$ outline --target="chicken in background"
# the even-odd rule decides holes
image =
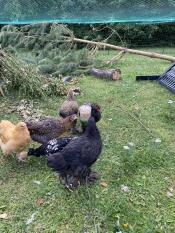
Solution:
[[[79,94],[80,94],[80,88],[70,88],[67,95],[67,99],[65,100],[61,106],[58,111],[59,112],[59,116],[62,116],[60,117],[65,118],[74,114],[78,115],[78,106],[79,108],[78,101],[77,103],[75,96]],[[73,134],[75,131],[76,133],[76,129],[75,129],[77,121],[74,121],[74,123],[72,127]]]
[[[76,100],[75,95],[80,94],[80,88],[70,88],[67,95],[67,99],[65,100],[61,106],[58,111],[60,116],[64,118],[66,118],[66,117],[71,115],[79,113],[78,112],[78,102]]]
[[[24,122],[20,122],[16,125],[7,120],[2,120],[0,123],[0,146],[3,153],[3,154],[8,155],[12,154],[13,152],[17,153],[17,157],[21,160],[26,158],[20,156],[23,154],[20,154],[23,150],[30,142],[30,134],[25,123]]]

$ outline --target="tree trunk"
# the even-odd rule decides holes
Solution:
[[[100,48],[109,48],[117,50],[124,51],[125,53],[129,53],[139,55],[146,56],[148,57],[161,59],[166,60],[173,62],[175,62],[175,57],[167,55],[165,55],[153,52],[148,52],[139,50],[129,49],[124,47],[118,46],[117,46],[110,44],[102,42],[98,42],[92,41],[81,39],[75,38],[71,38],[72,41],[80,43],[92,44],[98,46]]]

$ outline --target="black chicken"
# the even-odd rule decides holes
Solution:
[[[102,143],[100,133],[96,125],[96,123],[93,117],[90,117],[86,128],[84,133],[79,137],[72,139],[70,142],[62,151],[48,156],[48,166],[58,173],[61,179],[63,180],[66,187],[71,188],[72,186],[76,186],[83,181],[85,181],[92,175],[90,168],[96,161],[100,154],[102,149]]]

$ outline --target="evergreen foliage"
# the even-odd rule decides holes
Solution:
[[[76,75],[78,69],[78,74],[83,73],[85,68],[81,69],[82,66],[93,66],[95,60],[89,50],[85,48],[80,51],[77,51],[77,47],[71,41],[66,39],[66,36],[70,38],[73,34],[66,26],[55,24],[35,24],[33,25],[26,25],[21,27],[11,26],[6,26],[2,27],[0,34],[0,43],[3,49],[14,54],[18,54],[21,50],[28,53],[32,53],[34,57],[33,62],[37,65],[39,69],[42,74],[50,74],[58,76],[58,72],[61,75],[73,74]],[[26,56],[22,59],[27,62]],[[32,61],[27,61],[30,63]]]
[[[11,91],[15,91],[19,93],[20,96],[41,97],[53,95],[62,95],[66,94],[66,88],[63,82],[59,79],[54,78],[51,76],[47,77],[42,75],[38,73],[35,66],[31,65],[26,65],[25,63],[13,56],[8,54],[1,50],[0,53],[0,84],[1,88],[6,92],[4,93],[10,93]]]

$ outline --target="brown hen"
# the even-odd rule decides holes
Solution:
[[[61,135],[67,131],[72,128],[72,126],[77,119],[77,116],[74,114],[65,118],[57,118],[59,119],[53,118],[46,118],[36,122],[26,122],[29,132],[30,130],[31,139],[35,141],[44,144],[42,143],[47,143],[48,141],[52,139],[57,138]]]

